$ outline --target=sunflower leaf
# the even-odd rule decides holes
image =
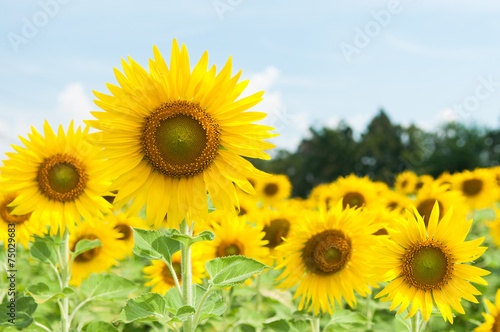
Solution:
[[[72,253],[75,258],[79,255],[85,252],[93,249],[102,246],[102,244],[99,239],[92,240],[84,239],[79,241],[78,241],[75,248],[75,251]]]
[[[48,241],[38,237],[35,240],[30,247],[30,254],[31,258],[38,262],[51,264],[55,267],[57,264],[58,257],[57,246],[55,243]]]
[[[171,265],[171,258],[174,253],[180,250],[180,242],[155,230],[146,230],[133,228],[134,234],[134,246],[133,251],[137,256],[149,259],[163,259]]]
[[[136,284],[129,280],[114,274],[91,274],[87,280],[83,281],[80,287],[80,294],[89,301],[94,299],[109,300],[114,300],[121,299],[126,297],[137,288]]]
[[[160,295],[156,293],[147,293],[137,298],[128,300],[126,306],[122,310],[115,322],[119,322],[130,323],[138,320],[159,321],[168,321],[165,299]]]
[[[189,235],[183,234],[173,234],[172,233],[171,238],[180,242],[189,247],[193,244],[197,242],[206,241],[210,241],[214,239],[215,238],[215,234],[210,231],[206,230],[193,237]]]
[[[93,322],[86,327],[85,332],[118,332],[118,329],[116,328],[111,324],[107,322],[101,321],[96,321],[98,322]]]
[[[64,288],[62,292],[54,293],[50,291],[49,286],[42,282],[28,286],[25,291],[31,295],[34,299],[36,303],[40,304],[52,299],[61,298],[72,296],[75,292],[74,289],[68,287]]]
[[[23,296],[15,299],[15,303],[10,301],[8,296],[0,306],[0,326],[12,326],[12,319],[14,319],[15,327],[19,329],[25,328],[32,324],[33,320],[32,316],[36,309],[38,305],[32,297]]]
[[[336,310],[331,316],[330,322],[328,324],[329,329],[324,329],[327,331],[335,331],[339,326],[347,329],[352,327],[352,325],[357,324],[365,323],[366,319],[361,313],[349,310],[345,310],[341,309],[342,310]]]
[[[291,327],[288,321],[284,319],[278,319],[280,320],[275,320],[271,322],[263,324],[264,328],[271,329],[269,330],[280,332],[287,332],[291,330]]]
[[[262,272],[267,266],[253,259],[242,256],[228,256],[214,259],[206,263],[206,269],[212,279],[208,282],[215,287],[221,288],[230,287],[241,284],[253,275]]]
[[[208,212],[210,213],[216,210],[216,209],[213,204],[209,195],[207,193],[208,205]]]
[[[172,320],[175,321],[184,321],[189,317],[193,315],[196,311],[194,307],[187,305],[180,307],[177,311],[174,317],[172,317]]]

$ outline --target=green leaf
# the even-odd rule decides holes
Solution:
[[[189,317],[193,315],[196,311],[194,307],[186,305],[179,308],[173,318],[175,318],[180,321],[184,321]]]
[[[189,246],[197,242],[206,241],[210,241],[214,239],[215,238],[215,234],[210,231],[206,230],[204,231],[203,231],[197,235],[192,237],[192,236],[184,234],[173,234],[172,233],[171,238],[180,242],[186,245],[187,246]]]
[[[87,298],[107,300],[113,300],[125,298],[138,287],[133,282],[114,274],[91,274],[89,278],[83,281],[80,287],[80,293],[83,297]]]
[[[99,239],[92,240],[84,239],[77,242],[73,256],[76,257],[86,251],[102,246],[102,244]]]
[[[48,241],[38,237],[39,238],[35,238],[35,242],[30,246],[30,254],[31,258],[39,262],[43,263],[47,263],[57,267],[58,255],[58,251],[57,245]]]
[[[214,259],[206,263],[206,269],[212,279],[208,282],[216,287],[220,288],[231,287],[240,284],[244,282],[253,275],[261,272],[267,266],[253,259],[242,256],[229,256]]]
[[[283,319],[279,319],[268,323],[264,323],[263,326],[270,329],[274,331],[282,332],[286,332],[290,331],[291,328],[290,325],[287,320]]]
[[[349,310],[335,310],[335,311],[331,316],[331,318],[330,323],[337,324],[348,324],[365,323],[366,319],[363,315],[358,312],[353,311]]]
[[[97,321],[90,324],[89,324],[85,330],[87,332],[118,332],[118,329],[116,328],[111,324],[107,322],[101,321]]]
[[[216,210],[216,209],[213,204],[209,195],[207,193],[208,205],[208,212],[210,213]]]
[[[74,289],[68,287],[64,288],[62,292],[54,293],[50,291],[49,286],[42,282],[37,283],[26,288],[26,292],[28,292],[34,299],[36,303],[40,304],[52,299],[59,298],[69,297],[75,293]]]
[[[221,316],[225,312],[227,307],[224,301],[220,295],[215,292],[211,292],[205,300],[200,310],[199,322],[211,317]],[[198,308],[201,301],[207,290],[205,290],[202,286],[198,285],[193,285],[193,294],[195,301],[196,308]]]
[[[165,299],[160,295],[156,293],[147,293],[135,299],[129,300],[121,312],[116,320],[118,322],[130,323],[139,320],[165,321],[167,319],[167,315]]]
[[[133,251],[137,256],[143,257],[149,259],[163,259],[171,265],[171,256],[176,252],[180,250],[180,242],[177,241],[155,230],[145,230],[134,228],[134,239],[135,243]]]
[[[32,324],[33,320],[32,315],[35,311],[37,307],[35,300],[31,297],[22,296],[14,300],[16,302],[11,302],[8,297],[4,301],[0,306],[0,326],[14,326],[9,320],[14,317],[9,315],[15,315],[15,323],[15,327],[19,329],[27,327]],[[12,303],[15,305],[15,309],[13,309]]]

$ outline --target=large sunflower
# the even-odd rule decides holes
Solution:
[[[88,134],[88,126],[83,132],[79,127],[75,133],[72,122],[66,135],[60,125],[57,136],[46,121],[44,127],[45,138],[32,127],[32,134],[28,134],[29,140],[21,138],[26,148],[13,146],[17,153],[6,153],[10,159],[2,161],[5,166],[0,169],[4,178],[1,185],[7,190],[15,192],[19,195],[7,206],[13,207],[11,215],[24,215],[32,213],[31,219],[50,225],[51,234],[56,234],[60,226],[62,234],[66,226],[72,231],[75,222],[81,222],[81,216],[90,220],[96,217],[102,217],[104,212],[108,211],[112,206],[102,196],[109,184],[103,170],[102,160],[98,159],[97,155],[100,150],[85,141]]]
[[[274,148],[273,144],[263,141],[276,135],[267,132],[273,128],[252,123],[264,118],[267,114],[258,112],[244,112],[262,100],[263,91],[237,100],[249,81],[238,82],[242,71],[231,77],[231,57],[217,76],[215,66],[207,70],[208,56],[206,51],[193,70],[190,69],[188,53],[185,46],[180,50],[174,39],[169,69],[158,49],[154,47],[154,60],[149,61],[149,73],[129,57],[129,64],[122,60],[124,73],[114,70],[120,87],[108,84],[111,95],[94,92],[99,99],[95,103],[105,111],[92,113],[97,119],[86,122],[100,131],[92,135],[92,143],[105,147],[103,155],[108,159],[108,168],[117,177],[110,190],[119,190],[114,203],[121,206],[134,199],[129,213],[135,214],[147,203],[147,221],[159,226],[166,214],[170,225],[175,226],[184,218],[206,217],[207,212],[207,190],[215,207],[234,212],[238,202],[234,184],[250,194],[256,192],[247,178],[257,175],[266,176],[243,157],[271,159],[263,150]]]
[[[462,215],[456,218],[451,207],[439,222],[439,206],[436,202],[430,216],[427,229],[423,219],[416,210],[412,213],[408,212],[406,219],[400,218],[400,223],[394,223],[394,230],[388,229],[390,237],[392,241],[388,241],[386,246],[379,249],[381,255],[379,272],[387,282],[392,280],[382,291],[377,294],[376,298],[387,295],[381,301],[392,301],[391,311],[400,305],[398,313],[402,312],[412,303],[408,316],[412,316],[420,309],[424,319],[428,320],[435,304],[445,319],[453,323],[453,316],[450,306],[461,314],[465,313],[460,302],[462,297],[477,304],[475,296],[481,294],[469,281],[482,284],[487,284],[481,277],[490,273],[475,266],[462,264],[475,260],[485,252],[486,248],[478,246],[483,242],[484,237],[471,241],[464,241],[472,225],[472,221],[467,221]]]
[[[471,209],[478,209],[490,207],[496,200],[498,196],[498,191],[499,189],[496,184],[496,180],[492,172],[486,169],[477,169],[473,171],[466,171],[453,175],[453,189],[461,191],[466,200],[467,203]]]
[[[488,300],[484,300],[489,311],[489,314],[483,313],[483,317],[487,320],[480,326],[475,329],[474,332],[496,332],[500,331],[500,289],[498,289],[496,293],[496,297],[495,304]]]
[[[361,210],[353,208],[344,209],[340,201],[327,215],[325,211],[317,211],[305,216],[305,221],[296,225],[295,232],[287,237],[283,244],[275,248],[278,264],[276,269],[285,268],[277,280],[281,280],[279,288],[291,288],[298,284],[294,298],[302,296],[299,306],[299,310],[306,308],[314,311],[314,315],[327,311],[331,314],[334,310],[333,305],[335,299],[340,305],[342,296],[351,307],[356,303],[354,290],[364,297],[371,292],[368,285],[376,286],[373,276],[373,269],[372,246],[378,242],[374,234],[378,229],[378,225],[373,224],[365,215],[361,215]]]
[[[102,246],[91,249],[75,257],[72,266],[70,284],[76,286],[80,284],[82,280],[86,278],[92,273],[98,273],[106,271],[112,266],[118,264],[117,260],[123,258],[123,252],[127,252],[127,248],[124,242],[120,240],[122,233],[115,229],[110,224],[102,223],[94,225],[86,221],[80,224],[70,235],[69,240],[69,247],[71,251],[74,251],[78,242],[82,240],[94,240],[98,239],[102,244]]]

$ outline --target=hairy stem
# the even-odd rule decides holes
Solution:
[[[190,250],[190,245],[181,244],[181,259],[182,281],[182,293],[183,305],[193,306],[192,291],[192,278]],[[193,332],[193,318],[191,315],[187,320],[183,322],[183,332]],[[180,225],[180,230],[181,234],[190,235],[190,230],[188,225],[184,219]]]

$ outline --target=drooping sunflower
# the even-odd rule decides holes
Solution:
[[[144,279],[151,279],[143,285],[148,286],[153,286],[151,292],[163,295],[170,289],[175,286],[175,282],[169,268],[166,263],[161,260],[151,260],[152,265],[144,267],[143,271],[145,275]],[[204,271],[204,263],[197,256],[198,251],[193,249],[191,259],[192,257],[192,280],[194,283],[201,284]],[[181,252],[179,251],[172,255],[171,262],[172,260],[172,267],[175,272],[179,285],[182,285],[181,260]]]
[[[397,175],[394,187],[396,191],[405,194],[411,194],[415,193],[417,184],[418,182],[418,177],[414,172],[407,170],[406,170],[401,173]]]
[[[500,289],[498,289],[496,293],[496,297],[495,304],[488,300],[484,300],[489,311],[489,314],[484,313],[482,314],[486,321],[480,326],[474,329],[474,332],[496,332],[500,331]]]
[[[333,204],[336,204],[341,198],[344,208],[350,207],[365,208],[371,208],[379,205],[380,198],[377,193],[379,187],[366,176],[361,178],[353,174],[346,177],[341,177],[334,182],[334,196]]]
[[[462,298],[472,302],[477,303],[475,296],[481,294],[470,282],[482,284],[487,284],[481,277],[490,273],[486,270],[470,265],[462,264],[475,260],[485,252],[486,248],[478,246],[483,242],[484,237],[470,241],[464,241],[472,224],[472,220],[468,221],[462,216],[456,219],[452,207],[439,221],[439,205],[436,203],[431,213],[427,229],[422,218],[417,211],[413,213],[407,212],[407,219],[399,218],[401,223],[394,223],[395,230],[388,229],[391,240],[383,247],[379,248],[380,258],[375,260],[380,263],[379,273],[387,281],[393,280],[381,291],[377,294],[375,298],[383,297],[380,301],[392,301],[391,310],[399,306],[398,314],[402,312],[411,304],[411,308],[407,318],[413,316],[419,309],[426,322],[429,318],[435,304],[445,319],[453,323],[453,318],[450,306],[461,314],[465,313],[460,302]]]
[[[425,185],[419,190],[414,202],[411,203],[422,217],[426,226],[428,225],[429,219],[433,208],[437,201],[439,208],[439,220],[443,217],[450,208],[453,207],[455,218],[465,218],[467,213],[465,201],[461,193],[455,190],[448,190],[448,186],[443,185],[439,182],[430,182]],[[410,204],[406,207],[409,208]]]
[[[108,167],[116,177],[110,190],[119,190],[115,199],[115,205],[122,206],[134,198],[129,212],[134,215],[147,203],[147,221],[158,227],[166,214],[170,225],[175,226],[185,217],[193,219],[207,217],[207,191],[216,208],[232,212],[238,204],[234,183],[246,192],[254,194],[255,190],[247,178],[255,176],[266,176],[243,157],[271,159],[264,151],[275,146],[262,140],[278,135],[269,133],[273,128],[252,123],[264,118],[267,114],[259,112],[245,112],[262,100],[263,91],[238,100],[249,81],[238,82],[242,71],[231,78],[232,63],[230,58],[218,75],[214,66],[208,70],[208,55],[206,51],[191,72],[186,46],[180,48],[174,39],[169,67],[156,47],[154,47],[154,60],[149,61],[149,73],[129,57],[129,64],[122,60],[124,73],[114,70],[120,87],[107,84],[112,96],[96,92],[96,104],[105,111],[92,113],[99,120],[91,120],[86,123],[101,131],[91,135],[93,143],[103,147]]]
[[[6,190],[15,192],[19,195],[7,206],[12,208],[11,215],[24,215],[32,213],[31,219],[49,225],[51,234],[56,234],[60,226],[62,234],[66,226],[71,232],[76,222],[81,222],[81,216],[91,221],[94,217],[101,218],[103,214],[111,209],[111,205],[103,197],[109,184],[107,177],[103,170],[103,161],[98,158],[99,149],[86,142],[88,127],[83,130],[79,127],[75,133],[72,122],[66,135],[60,125],[57,136],[46,121],[44,127],[45,138],[32,127],[32,134],[28,134],[29,140],[21,138],[25,148],[13,146],[17,153],[6,153],[10,159],[2,161],[5,166],[0,169],[4,178],[2,185]]]
[[[147,225],[145,225],[144,220],[138,217],[127,216],[127,214],[123,213],[116,214],[111,214],[105,217],[106,223],[121,234],[119,240],[125,245],[126,249],[125,251],[121,252],[122,256],[118,259],[122,259],[127,256],[132,255],[132,250],[134,246],[134,240],[132,227],[142,229],[147,229]]]
[[[98,239],[103,245],[86,251],[74,258],[72,269],[70,284],[74,286],[80,285],[81,281],[93,273],[98,273],[106,271],[113,266],[118,264],[117,260],[123,257],[123,252],[127,252],[127,247],[124,242],[119,239],[124,235],[109,224],[97,221],[91,223],[84,221],[70,233],[69,242],[69,248],[73,253],[78,242],[82,240],[94,240]]]
[[[265,205],[272,205],[280,202],[286,199],[290,196],[292,188],[291,182],[287,176],[282,174],[277,174],[260,180],[257,184],[256,190],[258,198],[262,200]]]
[[[0,193],[0,241],[3,241],[5,247],[8,248],[9,238],[9,233],[14,235],[16,245],[21,244],[26,248],[28,248],[28,244],[30,240],[31,235],[38,235],[42,236],[46,228],[41,224],[31,220],[31,213],[23,215],[15,215],[11,214],[12,209],[8,206],[17,196],[15,193],[5,194]]]
[[[493,174],[486,169],[477,169],[473,171],[466,171],[459,173],[453,175],[453,189],[461,191],[466,200],[467,203],[471,209],[479,209],[489,207],[495,202],[498,196],[498,188]]]
[[[314,212],[305,216],[305,221],[296,225],[295,232],[287,237],[283,244],[275,248],[278,264],[275,269],[285,268],[278,278],[280,282],[278,287],[285,289],[298,285],[294,298],[300,297],[299,310],[305,308],[309,311],[313,309],[315,316],[321,311],[333,313],[334,300],[341,304],[342,296],[351,307],[356,303],[354,291],[364,296],[372,292],[368,285],[376,287],[373,268],[372,246],[377,243],[377,236],[372,234],[378,230],[378,226],[361,214],[361,209],[350,208],[344,209],[340,201],[328,214],[322,210]]]

